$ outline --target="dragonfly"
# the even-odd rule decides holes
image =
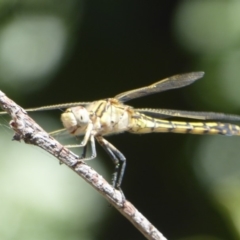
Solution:
[[[83,140],[80,144],[72,145],[65,145],[69,148],[80,147],[84,148],[82,154],[79,158],[81,160],[88,160],[96,158],[97,154],[95,144],[95,140],[99,143],[108,154],[112,160],[115,166],[112,182],[113,187],[121,191],[121,186],[126,166],[126,157],[113,145],[109,141],[105,139],[105,136],[126,132],[137,134],[159,132],[199,134],[217,134],[229,136],[236,135],[240,135],[240,126],[229,123],[221,122],[222,121],[240,121],[240,116],[232,114],[228,114],[211,112],[200,112],[179,110],[165,109],[141,108],[134,108],[124,103],[133,99],[168,90],[184,87],[193,83],[204,76],[204,72],[189,72],[191,73],[180,74],[169,77],[152,84],[148,86],[124,92],[117,95],[113,98],[109,98],[90,102],[83,102],[69,103],[45,106],[36,108],[26,109],[27,112],[67,108],[61,115],[61,120],[65,129],[58,130],[51,133],[55,134],[64,131],[74,136],[83,136]],[[200,121],[174,121],[167,119],[173,117],[200,120]],[[91,147],[91,152],[90,156],[86,156],[88,142]]]

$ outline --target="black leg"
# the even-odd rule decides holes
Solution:
[[[82,154],[81,155],[79,159],[82,159],[86,158],[87,148],[87,143],[83,148]],[[80,137],[77,136],[76,139],[78,142],[80,141]]]
[[[121,189],[121,185],[125,170],[126,164],[126,159],[124,155],[110,143],[107,140],[100,136],[97,136],[96,138],[97,140],[103,148],[104,148],[111,158],[115,165],[115,169],[113,177],[112,182],[113,187],[116,188],[121,191],[122,195],[124,196],[124,195]]]
[[[70,148],[75,148],[82,147],[83,149],[82,153],[79,159],[81,160],[85,160],[85,161],[94,159],[96,156],[97,155],[96,152],[95,140],[93,135],[90,135],[90,136],[89,140],[90,138],[91,150],[91,155],[90,157],[86,157],[87,150],[87,146],[88,142],[87,141],[86,145],[82,146],[78,145],[65,145],[65,147]]]
[[[119,162],[119,161],[110,148],[106,145],[99,141],[99,142],[104,149],[108,154],[113,162],[115,166],[115,169],[113,175],[112,181],[112,185],[115,189],[116,185],[117,179],[118,174]]]
[[[80,159],[82,159],[86,158],[87,147],[87,143],[86,146],[83,147],[83,149]]]

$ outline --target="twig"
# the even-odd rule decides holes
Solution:
[[[11,117],[10,126],[15,132],[13,139],[18,141],[22,140],[26,143],[36,145],[48,152],[54,156],[69,167],[86,181],[108,200],[110,204],[111,204],[135,226],[147,239],[156,240],[167,240],[129,201],[124,199],[121,193],[115,189],[100,175],[94,170],[83,162],[79,160],[78,156],[73,153],[59,143],[30,118],[24,109],[23,109],[6,96],[4,93],[0,91],[0,105],[4,111],[7,111]]]

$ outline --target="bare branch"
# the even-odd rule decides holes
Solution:
[[[86,181],[108,200],[111,205],[112,205],[134,225],[147,239],[158,240],[166,240],[166,238],[143,216],[129,201],[125,200],[120,192],[112,187],[105,179],[94,170],[83,162],[79,160],[78,156],[73,153],[63,146],[47,133],[29,117],[25,110],[20,107],[10,99],[2,92],[0,90],[0,105],[4,111],[7,111],[11,117],[10,126],[15,132],[13,139],[18,141],[22,140],[26,143],[36,145],[48,152],[57,158],[60,162],[65,164],[80,176]]]

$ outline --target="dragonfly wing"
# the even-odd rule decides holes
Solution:
[[[28,112],[41,111],[50,110],[59,109],[63,109],[76,106],[85,106],[91,103],[92,102],[76,102],[74,103],[68,103],[62,104],[50,105],[41,107],[25,109]],[[0,115],[6,114],[8,112],[0,112]]]
[[[67,132],[65,128],[57,130],[50,132],[49,131],[49,135],[54,136],[61,135],[65,135]]]
[[[48,134],[57,139],[57,140],[62,142],[65,141],[65,142],[73,138],[73,136],[69,134],[69,133],[64,127],[63,129],[59,129],[48,133]]]
[[[135,111],[156,117],[164,118],[173,117],[188,118],[202,120],[215,120],[234,121],[240,121],[240,116],[238,115],[229,114],[210,112],[205,112],[185,111],[181,110],[163,109],[135,109]]]
[[[171,89],[180,88],[186,86],[203,77],[204,73],[205,72],[193,72],[189,73],[176,75],[170,77],[159,81],[149,86],[144,87],[133,90],[127,91],[119,94],[114,97],[117,99],[123,102],[133,99],[152,94],[159,92],[165,91]]]

